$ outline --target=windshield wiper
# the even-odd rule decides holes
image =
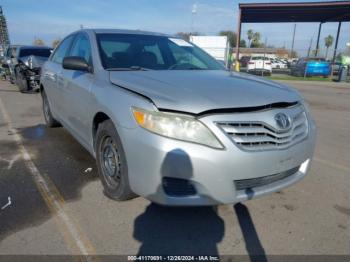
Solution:
[[[125,68],[119,67],[121,68],[109,68],[105,70],[109,71],[146,71],[153,70],[148,68],[137,66],[130,66],[132,67]]]

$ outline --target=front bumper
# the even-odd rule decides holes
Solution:
[[[309,127],[308,136],[300,142],[288,148],[281,150],[276,150],[249,152],[240,149],[214,122],[230,119],[234,119],[238,116],[234,114],[226,114],[224,115],[212,115],[201,118],[202,122],[206,124],[224,145],[226,149],[220,150],[201,145],[166,138],[149,132],[141,128],[119,130],[128,165],[129,181],[132,190],[137,194],[157,203],[167,205],[211,205],[235,203],[261,196],[269,193],[278,191],[299,181],[307,174],[313,154],[315,145],[315,126],[309,115]],[[165,192],[163,184],[164,177],[188,180],[195,188],[197,194],[189,196],[171,196]],[[249,190],[237,190],[234,181],[258,178],[278,174],[288,170],[296,170],[294,173],[280,180],[264,185],[255,187]],[[256,113],[244,113],[250,116],[259,117],[259,114],[266,114],[263,112]]]

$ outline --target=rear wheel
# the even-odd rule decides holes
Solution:
[[[130,190],[128,175],[128,169],[124,151],[119,137],[112,121],[111,120],[107,120],[99,124],[96,136],[96,146],[95,144],[97,165],[100,178],[103,185],[105,194],[112,199],[120,201],[127,200],[135,197],[136,195]]]
[[[57,127],[61,126],[60,124],[52,115],[48,100],[46,94],[44,90],[42,90],[41,95],[42,95],[43,111],[44,116],[47,127]]]

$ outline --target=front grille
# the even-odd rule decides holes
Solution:
[[[251,151],[264,150],[285,149],[301,141],[307,137],[308,131],[308,124],[306,114],[301,108],[300,110],[294,111],[294,115],[291,116],[292,122],[292,127],[288,130],[279,130],[266,123],[259,121],[243,121],[237,122],[233,121],[227,122],[221,122],[217,123],[239,147],[245,150]]]
[[[245,190],[270,184],[277,181],[284,179],[294,174],[299,170],[299,166],[289,170],[279,173],[272,175],[256,178],[250,179],[236,180],[234,181],[236,189],[239,190]]]
[[[193,184],[189,180],[176,178],[164,177],[162,181],[164,191],[167,195],[177,197],[183,197],[196,195],[196,190]]]

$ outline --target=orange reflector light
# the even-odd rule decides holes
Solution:
[[[133,110],[134,117],[137,122],[139,125],[144,126],[145,122],[145,113],[144,113],[140,111]]]

